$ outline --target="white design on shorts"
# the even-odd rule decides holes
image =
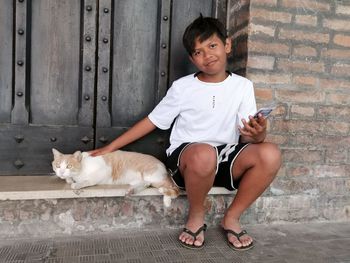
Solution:
[[[236,145],[237,144],[230,144],[226,145],[224,149],[221,150],[218,158],[218,163],[225,162],[227,162],[230,154],[235,151]]]

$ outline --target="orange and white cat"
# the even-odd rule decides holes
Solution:
[[[134,152],[129,152],[120,150],[100,156],[94,157],[90,156],[89,153],[77,151],[72,154],[65,154],[61,153],[55,149],[52,149],[54,157],[52,164],[53,169],[56,175],[70,184],[72,189],[80,189],[86,187],[95,185],[112,184],[123,185],[127,184],[129,187],[126,194],[131,194],[136,193],[150,186],[156,187],[163,196],[164,206],[169,207],[171,203],[171,199],[176,198],[179,194],[179,190],[170,177],[163,163],[153,156]]]

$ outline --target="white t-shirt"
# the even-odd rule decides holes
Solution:
[[[256,111],[256,105],[253,86],[252,82],[245,78],[234,74],[229,75],[224,81],[217,83],[209,83],[201,81],[193,74],[175,80],[166,95],[148,116],[152,123],[159,128],[165,130],[170,128],[175,118],[175,120],[170,137],[170,146],[166,151],[168,156],[179,146],[185,142],[201,142],[216,146],[229,143],[237,143],[239,139],[239,133],[238,126],[242,125],[240,120],[244,117],[247,121],[249,115],[253,115]]]

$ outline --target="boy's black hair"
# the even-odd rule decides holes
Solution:
[[[201,13],[200,16],[191,23],[186,29],[183,35],[183,44],[190,57],[194,51],[195,42],[198,37],[201,43],[206,40],[215,34],[221,39],[224,44],[226,40],[227,36],[226,28],[218,19],[210,17],[203,17]]]

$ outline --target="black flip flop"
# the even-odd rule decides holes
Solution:
[[[227,239],[227,243],[230,248],[236,251],[245,251],[250,249],[253,248],[254,245],[253,242],[251,243],[247,246],[237,247],[232,244],[229,240],[227,234],[231,234],[235,236],[239,242],[240,240],[241,242],[240,237],[248,233],[247,232],[246,230],[243,230],[239,233],[238,233],[234,231],[229,229],[224,229],[223,227],[223,230],[225,233]]]
[[[182,240],[178,239],[181,245],[186,248],[191,249],[199,249],[203,248],[205,241],[205,239],[202,244],[203,245],[198,246],[194,245],[194,243],[197,239],[197,236],[203,231],[205,232],[207,229],[207,225],[205,224],[203,224],[203,226],[199,228],[196,232],[192,232],[192,231],[186,228],[183,228],[183,232],[184,232],[190,235],[194,238],[193,244],[192,245],[181,241]]]

